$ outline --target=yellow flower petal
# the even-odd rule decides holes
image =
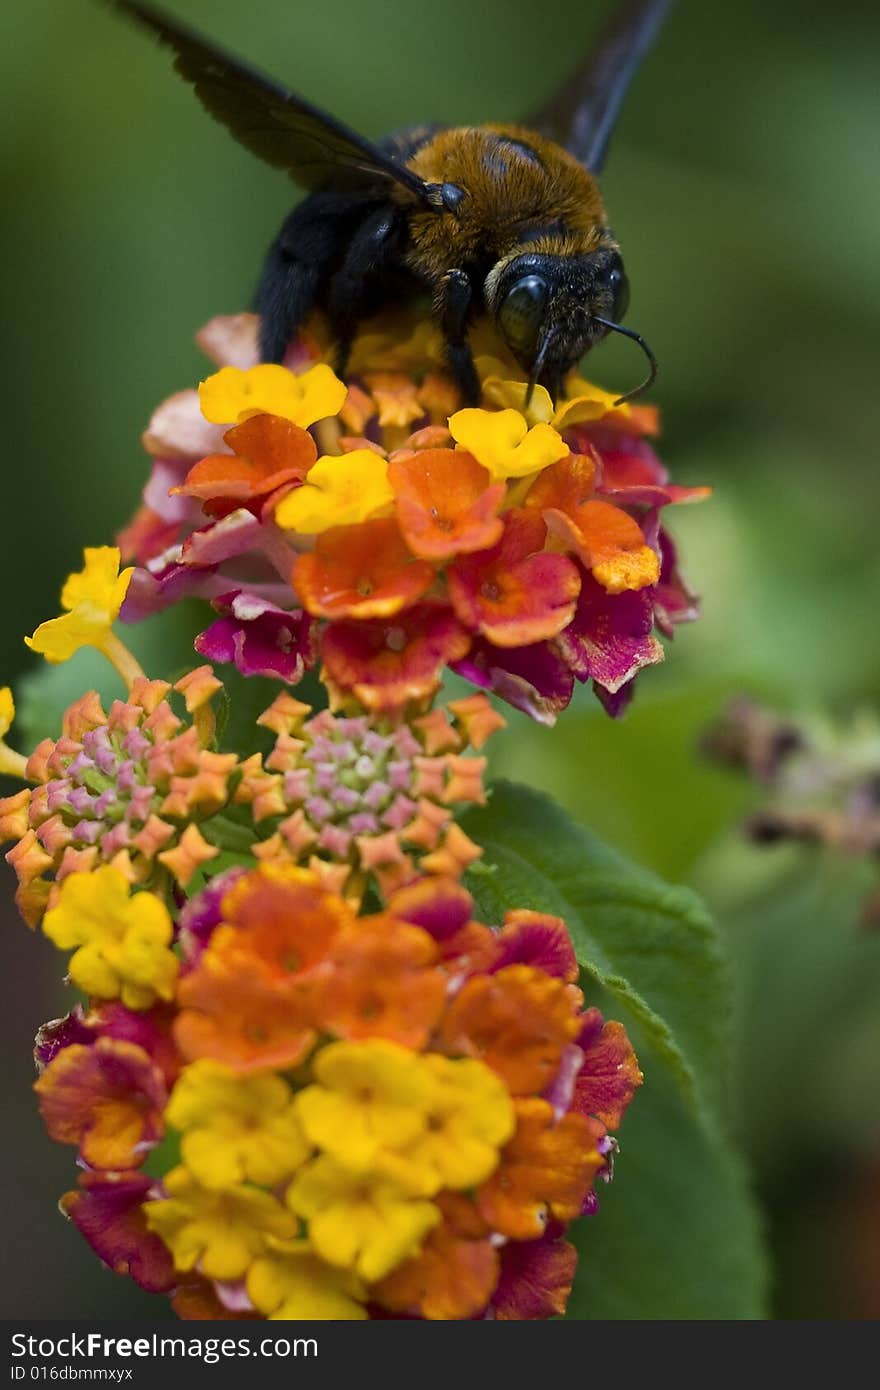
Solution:
[[[104,647],[110,637],[111,626],[118,616],[133,573],[133,567],[119,572],[120,552],[116,547],[85,548],[83,570],[69,576],[62,590],[61,605],[69,611],[64,616],[42,623],[30,638],[25,638],[26,645],[43,656],[51,663],[64,662],[83,646]]]
[[[519,410],[509,409],[495,411],[467,408],[456,413],[449,420],[450,431],[457,444],[472,454],[491,474],[495,481],[527,476],[566,456],[570,450],[555,429],[543,422],[530,427]]]
[[[11,727],[15,717],[15,708],[13,696],[9,686],[0,688],[0,740],[4,739]]]
[[[631,412],[628,404],[616,405],[617,396],[579,377],[573,377],[566,384],[566,396],[552,417],[552,425],[561,432],[577,424],[596,421],[613,412],[622,419],[628,418]]]
[[[511,408],[522,414],[530,426],[539,423],[554,423],[554,405],[549,393],[543,386],[535,385],[528,407],[524,404],[529,385],[524,381],[503,379],[497,376],[491,376],[482,382],[483,397],[491,404],[499,409]]]
[[[392,1042],[376,1039],[363,1042],[330,1044],[319,1053],[313,1069],[317,1084],[305,1088],[297,1097],[298,1112],[308,1138],[351,1168],[364,1171],[377,1164],[383,1151],[407,1146],[426,1126],[425,1112],[433,1094],[433,1084],[419,1055]]]
[[[275,521],[283,528],[307,534],[317,534],[332,527],[359,523],[377,515],[391,506],[394,494],[388,480],[388,463],[370,450],[364,449],[337,456],[324,456],[318,459],[308,474],[305,483],[285,496],[275,510]]]
[[[348,1271],[335,1268],[321,1261],[304,1241],[283,1249],[281,1242],[269,1240],[269,1252],[255,1260],[248,1273],[246,1282],[247,1292],[254,1306],[271,1320],[365,1320],[369,1314],[361,1301],[366,1299],[366,1291],[358,1279]]]
[[[320,1156],[300,1171],[286,1194],[287,1205],[309,1222],[309,1242],[320,1256],[329,1263],[353,1270],[369,1283],[382,1278],[406,1259],[418,1253],[426,1235],[442,1219],[439,1210],[430,1202],[418,1199],[380,1174],[360,1175],[328,1156]]]
[[[315,422],[339,414],[348,390],[327,364],[320,363],[298,376],[279,364],[259,364],[245,370],[227,365],[199,385],[200,408],[205,419],[215,424],[237,424],[256,414],[271,414],[291,421],[302,428],[307,428]]]
[[[104,866],[91,873],[73,873],[63,880],[56,906],[47,912],[43,924],[44,933],[61,949],[78,948],[69,963],[70,979],[87,994],[103,999],[120,998],[131,1009],[146,1009],[159,999],[172,999],[178,972],[178,960],[170,948],[174,930],[167,908],[159,898],[148,892],[132,893],[123,872],[111,866]]]
[[[424,1060],[437,1085],[437,1095],[430,1112],[429,1126],[407,1155],[412,1162],[432,1170],[436,1187],[460,1190],[476,1186],[487,1179],[497,1166],[501,1147],[511,1138],[515,1128],[515,1111],[509,1091],[499,1077],[485,1064],[475,1059],[451,1059],[438,1055],[427,1055]]]
[[[240,1075],[212,1059],[201,1059],[184,1068],[172,1092],[166,1113],[168,1123],[183,1133],[181,1151],[185,1164],[203,1186],[218,1189],[248,1180],[261,1185],[272,1186],[291,1176],[311,1151],[295,1111],[293,1093],[286,1081],[276,1075]]]
[[[167,1197],[146,1202],[143,1209],[149,1229],[159,1235],[171,1252],[177,1269],[185,1272],[196,1267],[209,1279],[234,1280],[243,1278],[256,1257],[266,1251],[268,1238],[291,1239],[297,1232],[297,1221],[274,1196],[259,1189],[241,1186],[215,1191],[202,1187],[184,1166],[179,1166],[166,1175],[163,1183]]]

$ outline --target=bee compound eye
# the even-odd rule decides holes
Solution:
[[[543,321],[548,295],[546,282],[538,275],[528,275],[516,281],[503,300],[498,312],[499,324],[508,343],[516,350],[527,351],[535,345]]]
[[[628,278],[621,263],[610,268],[607,277],[607,284],[612,296],[612,303],[611,316],[617,321],[624,316],[628,308],[630,297],[630,288]]]

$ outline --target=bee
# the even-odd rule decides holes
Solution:
[[[313,308],[324,310],[337,350],[337,370],[343,371],[358,326],[384,303],[429,292],[450,371],[467,402],[478,401],[479,387],[468,331],[477,313],[486,313],[529,379],[527,400],[538,382],[556,398],[567,372],[612,331],[637,342],[651,364],[648,379],[619,400],[631,399],[654,383],[657,362],[641,335],[621,325],[630,292],[618,243],[609,225],[597,180],[626,90],[672,0],[631,0],[615,14],[592,52],[553,100],[523,124],[490,124],[474,127],[422,126],[374,143],[150,4],[134,0],[108,0],[173,52],[175,69],[194,89],[202,104],[244,147],[310,192],[285,220],[266,257],[256,298],[262,360],[279,362]]]

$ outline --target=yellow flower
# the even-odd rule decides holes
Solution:
[[[376,1167],[384,1151],[405,1148],[426,1129],[426,1115],[435,1087],[421,1056],[400,1045],[379,1038],[360,1042],[338,1042],[328,1045],[318,1055],[312,1069],[318,1083],[307,1087],[297,1096],[297,1109],[308,1139],[351,1168],[362,1172]]]
[[[275,521],[283,528],[307,534],[317,534],[332,527],[361,523],[390,507],[394,494],[389,482],[387,462],[370,450],[362,449],[337,456],[324,456],[318,459],[309,472],[304,485],[290,492],[282,499],[275,512]]]
[[[338,414],[345,401],[347,389],[327,364],[318,364],[298,376],[279,364],[262,364],[243,370],[229,365],[199,384],[199,398],[202,414],[209,422],[219,424],[238,424],[254,415],[266,413],[287,419],[304,429],[318,421]]]
[[[11,727],[15,717],[15,708],[13,696],[9,686],[0,688],[0,742],[5,738]]]
[[[510,408],[522,414],[530,426],[540,423],[555,424],[553,402],[548,391],[543,386],[535,385],[528,407],[525,400],[528,389],[528,383],[521,380],[510,380],[495,376],[490,376],[482,382],[482,391],[485,399],[498,409]]]
[[[616,405],[617,396],[600,388],[580,377],[569,378],[566,387],[566,397],[556,411],[552,420],[554,427],[561,432],[577,424],[597,421],[612,413],[625,420],[632,413],[627,403]]]
[[[15,717],[15,706],[11,690],[8,686],[0,688],[0,773],[21,778],[26,777],[27,758],[6,746],[5,737],[11,727]]]
[[[309,1242],[320,1256],[329,1263],[351,1269],[369,1283],[383,1278],[405,1260],[418,1253],[426,1235],[442,1219],[438,1208],[428,1201],[413,1199],[411,1194],[380,1174],[367,1175],[356,1173],[325,1154],[317,1158],[300,1171],[287,1191],[286,1200],[289,1207],[309,1222]]]
[[[515,1127],[515,1112],[511,1096],[501,1079],[481,1061],[470,1059],[451,1059],[434,1054],[425,1056],[423,1060],[436,1085],[435,1097],[430,1107],[428,1128],[406,1153],[404,1162],[414,1181],[420,1181],[423,1191],[434,1192],[443,1187],[460,1190],[476,1186],[486,1180],[498,1165],[500,1148],[512,1137]]]
[[[297,1221],[274,1196],[258,1189],[242,1186],[216,1191],[202,1187],[184,1166],[180,1166],[168,1173],[163,1181],[168,1197],[145,1202],[143,1209],[149,1229],[159,1235],[171,1252],[176,1269],[186,1271],[196,1268],[207,1277],[224,1281],[242,1279],[256,1257],[265,1250],[267,1237],[291,1238],[296,1234]]]
[[[530,428],[527,420],[519,410],[509,409],[496,411],[468,408],[455,413],[449,420],[449,429],[458,445],[472,454],[491,474],[494,481],[527,476],[566,456],[569,452],[568,447],[554,428],[547,423],[537,423]]]
[[[174,1088],[165,1114],[169,1124],[183,1133],[181,1147],[182,1159],[197,1180],[207,1188],[221,1189],[247,1180],[270,1187],[290,1176],[311,1152],[294,1109],[292,1090],[281,1077],[273,1075],[240,1075],[211,1059],[201,1059],[184,1068]]]
[[[270,1239],[266,1242],[270,1251],[254,1261],[248,1272],[246,1283],[247,1292],[254,1306],[271,1320],[365,1320],[367,1312],[360,1299],[366,1299],[366,1292],[359,1280],[349,1272],[332,1267],[320,1260],[305,1242],[282,1242]]]
[[[632,412],[627,404],[616,405],[617,396],[579,377],[570,378],[566,387],[566,394],[560,405],[556,408],[548,391],[539,385],[534,388],[529,404],[525,404],[527,382],[505,379],[493,374],[482,382],[482,389],[485,399],[498,408],[511,408],[521,413],[529,425],[548,423],[560,434],[576,424],[595,422],[612,413],[625,420]]]
[[[51,663],[60,663],[68,659],[83,646],[93,646],[105,652],[127,679],[142,673],[130,657],[132,665],[126,669],[120,666],[120,649],[125,650],[111,631],[111,625],[118,616],[134,571],[131,567],[119,573],[120,551],[115,547],[85,548],[83,570],[69,576],[62,590],[61,605],[68,611],[62,616],[42,623],[30,638],[24,638],[27,646],[41,654]]]
[[[162,900],[147,891],[131,894],[124,873],[109,865],[88,873],[73,873],[63,880],[57,905],[47,912],[43,924],[44,933],[61,949],[77,948],[69,964],[70,979],[85,993],[103,999],[119,998],[130,1009],[147,1009],[158,999],[172,999],[178,970],[178,960],[170,949],[173,933],[171,918]]]

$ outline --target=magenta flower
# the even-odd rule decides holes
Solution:
[[[291,685],[296,684],[318,659],[312,618],[302,610],[285,610],[251,593],[235,590],[216,598],[213,606],[223,615],[195,639],[195,650],[213,662],[234,663],[243,676],[259,675],[280,679]]]

